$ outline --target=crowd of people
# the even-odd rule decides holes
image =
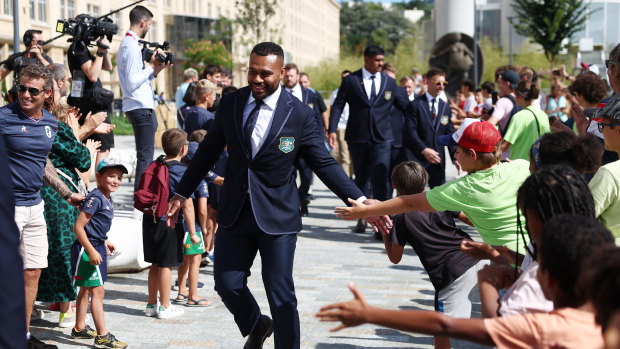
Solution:
[[[376,239],[382,241],[390,262],[401,262],[405,245],[411,245],[428,273],[435,292],[435,312],[393,311],[372,307],[352,284],[353,300],[326,306],[316,315],[323,321],[341,321],[334,330],[366,323],[434,335],[436,348],[450,348],[450,336],[499,347],[620,348],[620,304],[616,299],[620,289],[620,161],[620,44],[612,50],[606,63],[611,96],[595,65],[586,65],[573,77],[563,68],[550,72],[550,95],[542,93],[540,76],[531,67],[497,66],[494,80],[476,84],[464,79],[456,96],[446,96],[447,73],[434,67],[422,75],[417,68],[399,80],[394,65],[384,62],[385,51],[379,46],[367,46],[361,69],[342,71],[340,87],[331,94],[328,109],[321,94],[310,87],[310,77],[291,61],[285,64],[283,48],[269,41],[255,45],[249,57],[247,88],[230,86],[230,73],[208,62],[202,72],[188,67],[175,94],[178,124],[162,133],[163,156],[154,160],[154,137],[157,126],[151,80],[171,64],[154,59],[144,63],[138,40],[147,34],[154,14],[141,5],[130,11],[130,25],[116,56],[124,113],[133,126],[137,156],[135,192],[164,195],[161,208],[133,212],[142,218],[144,260],[151,263],[146,286],[144,315],[164,319],[185,315],[182,307],[208,307],[214,303],[198,295],[200,263],[214,263],[214,286],[246,340],[245,348],[261,348],[265,339],[273,334],[277,348],[300,348],[301,329],[293,279],[293,260],[302,217],[310,215],[314,174],[348,206],[335,208],[336,216],[357,221],[353,231],[362,234],[370,223]],[[0,68],[0,78],[15,70],[14,101],[0,109],[0,174],[12,179],[10,188],[3,182],[1,214],[7,223],[0,250],[5,261],[24,270],[0,269],[2,279],[13,280],[0,300],[15,321],[0,330],[0,347],[23,347],[25,337],[28,348],[55,348],[29,334],[31,316],[42,316],[34,306],[35,300],[52,303],[51,309],[59,311],[58,326],[70,328],[72,338],[93,339],[96,347],[124,348],[128,345],[107,331],[103,307],[106,259],[118,251],[107,235],[114,216],[113,194],[119,187],[128,169],[108,154],[114,143],[109,97],[99,81],[100,71],[112,69],[108,38],[99,39],[94,55],[75,41],[69,49],[68,68],[42,53],[41,32],[29,29],[23,37],[28,53]],[[246,283],[256,253],[262,256],[262,276],[272,316],[262,312]],[[471,319],[472,297],[479,293],[483,319]],[[483,241],[474,241],[454,220],[474,227]],[[156,192],[146,181],[158,181],[162,172],[168,182]],[[451,180],[445,175],[448,160],[457,168],[458,178]],[[89,187],[91,167],[95,169],[95,187]],[[95,328],[89,327],[89,308]],[[172,269],[178,268],[176,283]]]

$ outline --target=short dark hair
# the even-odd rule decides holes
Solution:
[[[470,91],[473,91],[475,87],[475,85],[472,80],[466,79],[461,81],[461,85],[464,86],[468,87],[469,92]]]
[[[299,76],[301,77],[302,76],[306,76],[309,80],[309,75],[305,72],[299,72]]]
[[[191,135],[189,137],[189,142],[194,142],[201,143],[207,133],[207,131],[203,129],[200,129],[193,131]]]
[[[47,91],[52,88],[52,74],[47,67],[40,64],[32,64],[27,66],[21,70],[20,79],[44,79],[45,83],[44,87]]]
[[[595,173],[601,165],[604,147],[595,135],[589,134],[578,136],[570,132],[558,132],[554,133],[547,133],[540,138],[540,143],[538,150],[540,165],[544,166],[556,164],[562,164],[571,166],[581,173]]]
[[[222,95],[224,95],[231,92],[237,91],[239,89],[236,86],[231,85],[224,87],[222,90]]]
[[[23,36],[23,41],[25,45],[26,46],[30,46],[30,45],[32,42],[34,34],[42,34],[42,32],[41,30],[31,29],[27,29]]]
[[[346,74],[350,74],[351,72],[350,70],[346,70],[346,69],[342,71],[341,74],[342,75]]]
[[[400,79],[399,83],[401,84],[405,81],[414,81],[415,84],[415,80],[410,76],[404,76]]]
[[[283,50],[281,46],[275,43],[271,42],[261,42],[253,47],[251,54],[255,54],[261,56],[275,55],[279,58],[283,60],[284,56]]]
[[[441,76],[446,76],[445,72],[442,69],[433,67],[432,69],[431,67],[425,75],[427,79],[429,79],[434,76],[440,75]]]
[[[493,93],[491,92],[495,91],[495,85],[493,82],[489,81],[485,81],[481,86],[482,91],[483,90],[485,90],[489,93]]]
[[[195,93],[197,82],[191,82],[189,85],[183,98],[183,102],[188,106],[195,106],[196,102]]]
[[[286,71],[294,69],[295,71],[299,73],[299,71],[298,66],[294,63],[286,63],[288,64],[284,65],[284,68]]]
[[[385,55],[385,51],[381,47],[374,45],[368,45],[364,51],[364,57],[374,57],[378,55]]]
[[[503,72],[510,70],[512,70],[516,72],[517,68],[513,65],[509,64],[510,65],[504,65],[497,68],[496,68],[494,76],[495,76],[495,80],[497,80]]]
[[[559,287],[564,293],[563,306],[569,306],[576,307],[582,305],[586,299],[576,291],[577,282],[587,258],[597,253],[603,248],[614,246],[614,238],[607,228],[594,218],[576,215],[561,214],[552,218],[544,224],[538,249],[540,255],[539,262],[541,271],[547,271],[554,280],[558,283]]]
[[[428,174],[424,168],[418,163],[414,161],[404,161],[394,167],[391,176],[391,180],[399,195],[407,195],[416,194],[424,191],[424,189],[428,181]]]
[[[602,327],[603,332],[606,331],[613,314],[620,310],[620,277],[620,248],[616,247],[610,247],[598,251],[588,259],[585,265],[591,266],[583,271],[578,284],[578,289],[583,295],[585,299],[591,301],[595,310],[595,317],[596,323]]]
[[[162,147],[166,156],[173,157],[179,155],[183,146],[187,143],[187,134],[184,130],[177,128],[167,130],[162,134],[161,139],[162,143]]]
[[[604,80],[600,76],[595,73],[590,71],[586,71],[576,77],[575,81],[569,86],[569,91],[572,93],[579,93],[589,104],[597,104],[603,100],[607,93],[607,86]]]
[[[141,5],[138,5],[131,10],[129,16],[131,25],[137,25],[144,19],[148,20],[149,19],[153,18],[153,13],[145,7]]]
[[[221,73],[221,67],[217,65],[209,64],[211,65],[207,65],[202,72],[200,79],[206,79],[207,75],[213,76],[214,75],[218,73]]]

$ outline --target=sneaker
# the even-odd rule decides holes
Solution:
[[[94,342],[94,346],[97,348],[125,348],[129,345],[116,339],[116,337],[112,334],[108,332],[106,335],[102,336],[97,335],[95,338]]]
[[[212,264],[214,261],[214,255],[215,254],[211,253],[209,254],[209,258]]]
[[[69,328],[74,326],[75,324],[75,313],[70,314],[62,312],[60,312],[58,326],[62,328]]]
[[[43,320],[45,317],[45,315],[43,311],[34,307],[33,308],[31,315],[31,321],[36,320]]]
[[[156,304],[151,304],[147,303],[144,313],[146,316],[151,317],[157,316],[157,309],[158,305]]]
[[[71,337],[77,339],[91,339],[96,337],[97,336],[97,332],[88,325],[87,325],[83,328],[78,330],[74,327],[71,332]]]
[[[28,349],[55,349],[59,348],[55,345],[49,344],[47,344],[37,339],[32,335],[30,335],[30,339],[27,340],[27,345]]]
[[[176,307],[171,304],[168,308],[164,308],[163,306],[159,306],[159,311],[158,309],[157,317],[160,319],[165,319],[172,318],[180,316],[184,314],[184,310],[178,307]]]
[[[174,291],[178,291],[179,289],[178,284],[178,280],[176,280],[174,285],[170,288]]]
[[[209,264],[210,264],[211,260],[209,257],[209,256],[208,252],[204,252],[202,255],[201,260],[201,265],[199,266],[205,266]]]

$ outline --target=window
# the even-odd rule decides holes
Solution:
[[[114,14],[114,20],[113,18],[114,23],[118,25],[119,28],[123,27],[121,25],[121,20],[120,13],[118,12]]]
[[[611,50],[620,40],[620,27],[617,19],[620,12],[620,4],[616,3],[608,3],[607,6],[606,36],[607,47],[604,49]]]
[[[74,0],[67,0],[67,18],[74,18],[75,14]]]
[[[65,0],[60,0],[60,17],[61,19],[65,19]]]
[[[35,14],[35,9],[36,3],[35,5],[35,0],[29,0],[30,10],[30,20],[34,21],[36,19]]]
[[[603,43],[604,13],[604,3],[591,3],[589,8],[590,14],[588,21],[588,29],[589,35],[593,40],[595,44],[599,44]]]
[[[41,22],[47,22],[46,7],[46,0],[38,0],[38,20]]]
[[[149,32],[148,33],[151,42],[156,42],[157,40],[157,34],[156,36],[157,30],[157,25],[156,21],[153,20],[151,23]]]
[[[14,15],[13,14],[13,1],[11,0],[4,0],[4,14],[10,16]]]
[[[207,6],[207,17],[210,18],[212,17],[212,6],[210,2]]]
[[[95,17],[99,17],[99,7],[94,5],[88,4],[87,7],[87,13]]]

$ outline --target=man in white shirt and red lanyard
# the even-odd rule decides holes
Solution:
[[[153,159],[154,151],[154,135],[157,129],[157,120],[155,115],[153,93],[150,81],[156,77],[164,68],[169,67],[172,63],[161,63],[154,56],[161,50],[156,50],[148,65],[142,59],[142,49],[138,41],[144,38],[148,32],[152,21],[153,13],[143,6],[139,5],[130,10],[130,27],[120,45],[117,56],[117,62],[120,84],[123,96],[123,105],[122,109],[133,126],[137,153],[137,158],[135,187],[137,187],[141,175]]]

